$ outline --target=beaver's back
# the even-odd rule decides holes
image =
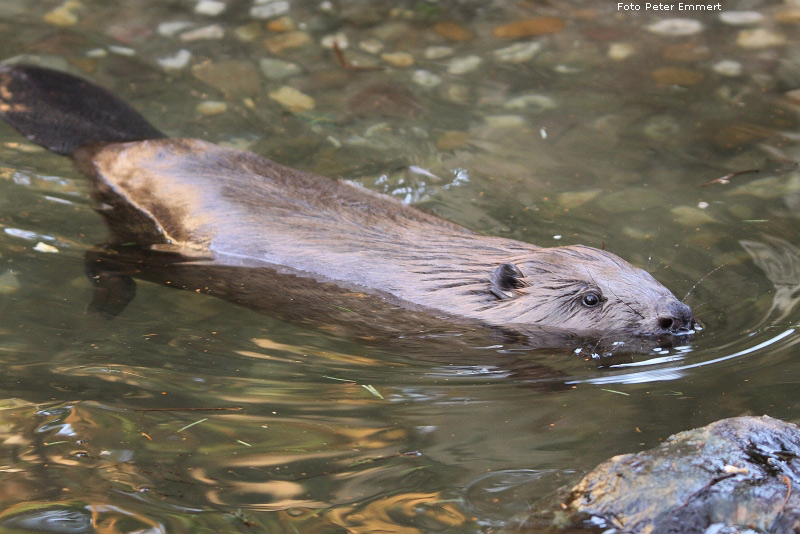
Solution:
[[[320,279],[336,280],[380,291],[426,306],[436,288],[459,285],[459,297],[479,274],[483,301],[492,297],[485,289],[492,268],[512,256],[536,250],[535,246],[506,239],[484,236],[395,200],[357,186],[285,167],[255,154],[224,148],[195,139],[161,139],[129,143],[113,144],[81,151],[75,155],[81,169],[94,178],[95,195],[106,202],[109,191],[119,197],[123,206],[131,205],[148,216],[169,243],[212,252],[217,262],[255,261],[288,267]],[[140,242],[157,237],[138,236]],[[126,229],[131,228],[129,216],[124,222]],[[444,302],[441,293],[432,302]]]

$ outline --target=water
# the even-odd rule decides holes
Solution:
[[[9,128],[0,124],[0,360],[5,374],[0,391],[1,528],[8,531],[81,532],[321,531],[472,532],[513,526],[531,507],[552,505],[553,492],[612,455],[652,447],[671,434],[729,416],[764,413],[797,423],[798,286],[798,100],[800,48],[796,2],[725,2],[726,21],[716,13],[617,12],[616,3],[328,2],[231,2],[216,16],[212,4],[139,2],[31,2],[0,0],[0,55],[69,68],[118,92],[166,132],[246,148],[303,169],[358,181],[483,232],[551,246],[580,243],[608,249],[647,269],[694,308],[705,329],[683,345],[606,359],[561,351],[523,350],[490,337],[473,344],[445,338],[392,343],[352,340],[337,325],[315,330],[204,295],[139,281],[136,298],[121,315],[110,321],[85,313],[92,289],[84,273],[84,254],[106,236],[100,218],[92,210],[83,178],[65,158],[36,150]],[[268,95],[289,86],[313,99],[313,109],[291,112]],[[703,23],[692,35],[660,35],[651,24],[679,16]],[[502,38],[504,24],[546,16],[542,35]],[[222,38],[187,40],[185,33],[217,24]],[[284,10],[290,19],[255,19],[250,8]],[[319,43],[336,33],[343,57]],[[181,48],[192,53],[186,66],[177,65]],[[170,37],[167,22],[189,23]]]

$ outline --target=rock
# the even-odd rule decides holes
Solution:
[[[711,57],[711,50],[706,46],[693,43],[682,43],[668,46],[661,50],[661,57],[669,61],[688,62],[696,62],[705,60]]]
[[[54,246],[44,243],[40,241],[33,247],[33,250],[44,253],[60,253],[59,249]]]
[[[630,187],[603,196],[601,201],[596,204],[611,213],[625,213],[646,210],[657,207],[662,205],[662,198],[659,192],[653,189],[642,187]]]
[[[761,49],[781,46],[787,43],[784,35],[762,28],[759,29],[745,30],[740,31],[736,41],[738,46],[747,49]]]
[[[21,284],[15,272],[9,270],[0,275],[0,294],[5,295],[9,295],[17,292],[21,288]]]
[[[289,2],[284,0],[274,0],[266,2],[259,2],[250,9],[250,16],[259,19],[271,19],[286,14],[290,8]]]
[[[108,51],[114,54],[128,57],[132,57],[136,54],[136,50],[132,48],[114,45],[108,45]]]
[[[463,41],[467,41],[473,39],[474,35],[472,31],[457,23],[451,21],[437,22],[433,27],[435,33],[449,40],[458,42]]]
[[[388,21],[374,28],[371,32],[373,37],[387,43],[395,43],[400,40],[405,39],[409,34],[414,32],[414,29],[405,22],[393,20],[394,21]]]
[[[761,126],[748,123],[735,123],[733,124],[714,125],[709,132],[709,140],[718,148],[724,150],[735,150],[745,146],[750,145],[768,136],[769,132]]]
[[[208,100],[202,102],[195,107],[196,111],[200,114],[206,116],[211,116],[221,114],[227,111],[228,107],[226,103],[221,101]]]
[[[269,97],[277,102],[292,112],[301,112],[310,110],[314,108],[315,102],[313,98],[289,86],[283,86],[277,90],[269,93]]]
[[[557,108],[557,103],[551,97],[539,94],[531,93],[518,96],[510,99],[503,104],[503,107],[507,109],[526,109],[540,111]]]
[[[493,51],[494,56],[498,61],[513,63],[521,63],[531,59],[541,50],[542,46],[539,42],[520,42],[507,47]]]
[[[359,48],[363,51],[370,54],[377,55],[384,48],[384,44],[380,41],[376,39],[367,39],[359,42]]]
[[[713,65],[712,69],[717,73],[723,76],[732,77],[736,77],[741,75],[743,70],[742,64],[740,62],[733,60],[722,60]]]
[[[800,493],[789,489],[800,485],[800,429],[795,425],[765,416],[724,419],[701,428],[676,434],[654,449],[636,454],[627,454],[614,457],[597,467],[573,487],[563,506],[575,524],[591,525],[602,530],[623,525],[626,533],[700,533],[793,532],[800,519]]]
[[[178,33],[195,25],[191,22],[187,21],[173,21],[171,22],[164,22],[159,24],[157,30],[160,35],[167,37],[172,37]]]
[[[643,128],[643,132],[648,138],[662,142],[667,142],[677,136],[680,131],[680,124],[678,120],[671,116],[667,115],[657,115],[649,118]]]
[[[404,52],[394,52],[388,53],[381,54],[381,59],[382,59],[393,66],[403,68],[408,67],[414,64],[414,57],[410,53]]]
[[[674,18],[670,19],[663,19],[647,26],[647,30],[658,35],[671,36],[685,36],[697,34],[703,31],[704,26],[700,21],[693,19]]]
[[[361,116],[384,116],[406,118],[417,116],[422,109],[413,94],[401,85],[390,83],[376,83],[364,87],[350,97],[347,102],[347,108],[351,113]]]
[[[672,67],[663,67],[652,72],[651,76],[658,84],[688,86],[695,85],[704,79],[704,74],[700,72],[687,69]]]
[[[792,90],[785,93],[785,96],[794,102],[798,104],[800,104],[800,89],[794,89],[796,90]]]
[[[484,117],[484,119],[487,125],[492,128],[518,128],[524,126],[526,123],[524,117],[516,115],[489,115]]]
[[[762,199],[773,200],[785,197],[785,196],[798,193],[800,190],[800,174],[791,173],[788,180],[782,177],[769,177],[751,181],[743,184],[731,190],[728,194],[732,196],[743,195],[754,196]]]
[[[194,11],[197,14],[209,16],[215,16],[219,15],[225,10],[227,6],[224,2],[216,0],[200,0],[196,5]]]
[[[442,81],[441,77],[427,70],[421,69],[420,70],[416,70],[412,76],[412,81],[419,85],[427,88],[431,88],[439,85]]]
[[[466,148],[469,144],[470,135],[468,132],[460,131],[447,131],[442,136],[437,139],[436,143],[437,149],[444,151],[452,150],[458,148]]]
[[[245,42],[252,42],[263,34],[262,23],[256,21],[235,28],[233,32],[235,37],[240,41]]]
[[[302,73],[302,68],[298,65],[294,63],[278,59],[270,58],[262,58],[259,63],[260,69],[263,75],[268,79],[277,81],[285,79]]]
[[[468,104],[470,101],[470,97],[471,91],[470,86],[462,84],[453,84],[448,86],[445,92],[446,98],[450,101],[459,104]]]
[[[192,73],[196,78],[219,90],[227,95],[235,96],[254,95],[261,90],[261,82],[257,70],[253,64],[245,60],[224,60],[217,62],[205,62],[193,66]]]
[[[180,39],[186,42],[200,40],[218,40],[223,38],[225,34],[224,29],[218,24],[214,24],[208,26],[185,32],[180,35]]]
[[[186,67],[191,59],[192,55],[190,51],[185,49],[180,49],[178,52],[171,56],[167,56],[157,59],[158,64],[163,68],[167,70],[179,70]]]
[[[631,43],[619,42],[621,43],[613,43],[609,46],[608,57],[616,61],[620,61],[632,56],[636,53],[636,46]]]
[[[756,11],[724,11],[719,14],[719,18],[723,23],[731,25],[747,25],[758,24],[764,20],[764,16],[760,13]]]
[[[332,48],[337,47],[343,51],[349,47],[349,41],[346,35],[342,32],[336,32],[338,33],[326,35],[321,39],[320,44],[323,48],[334,49]]]
[[[790,7],[777,12],[774,16],[775,21],[781,24],[795,24],[800,23],[800,6],[796,7]]]
[[[55,26],[64,27],[74,26],[79,21],[76,11],[84,7],[78,0],[67,0],[60,6],[46,13],[43,17],[44,22]]]
[[[556,33],[562,30],[564,26],[564,20],[556,17],[538,17],[515,22],[495,27],[493,30],[493,36],[500,38],[514,38],[535,36]]]
[[[568,192],[560,193],[557,198],[557,202],[562,208],[573,209],[593,200],[599,196],[602,192],[601,188],[588,190]]]
[[[267,30],[272,32],[279,33],[283,33],[295,30],[297,27],[295,23],[291,17],[283,16],[276,19],[269,21],[266,26]]]
[[[483,60],[480,56],[474,55],[454,58],[448,63],[448,72],[452,74],[461,75],[474,71],[480,66]]]
[[[287,49],[299,48],[308,45],[312,41],[311,37],[307,32],[299,31],[294,31],[267,38],[264,42],[267,49],[274,54],[278,54]]]
[[[697,207],[689,206],[676,206],[670,210],[676,222],[684,226],[692,228],[698,227],[710,223],[717,223],[718,221],[702,209]]]
[[[454,53],[454,49],[452,47],[442,46],[432,46],[426,48],[423,53],[424,57],[431,60],[441,59],[450,56]]]

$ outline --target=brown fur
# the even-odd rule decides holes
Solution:
[[[353,185],[291,169],[251,153],[242,152],[191,139],[158,139],[89,147],[78,150],[74,156],[80,168],[94,179],[95,197],[110,208],[103,210],[118,238],[148,244],[167,244],[184,253],[202,256],[215,265],[270,267],[284,273],[367,293],[401,307],[523,331],[548,328],[597,333],[618,332],[646,334],[687,332],[695,324],[689,309],[646,272],[605,251],[583,246],[543,248],[514,240],[484,236],[404,204]],[[591,293],[600,299],[598,306],[588,307],[582,300]]]

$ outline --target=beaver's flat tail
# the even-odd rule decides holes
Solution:
[[[72,75],[45,68],[26,65],[0,66],[0,116],[31,141],[60,154],[71,155],[80,147],[98,143],[122,142],[164,138],[164,134],[154,127],[135,110],[123,101],[104,89]]]

